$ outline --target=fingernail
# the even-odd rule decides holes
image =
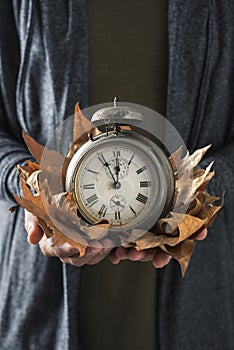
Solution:
[[[28,227],[28,234],[30,234],[33,230],[33,226],[32,225]]]
[[[115,265],[119,264],[121,260],[120,259],[112,261],[113,264]]]

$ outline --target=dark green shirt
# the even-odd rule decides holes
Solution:
[[[152,0],[142,1],[131,0],[123,1],[105,0],[93,1],[89,0],[88,5],[89,31],[89,77],[90,105],[111,101],[114,96],[119,96],[120,100],[145,105],[165,115],[167,76],[167,1]],[[157,350],[157,336],[156,327],[157,315],[156,311],[157,291],[157,274],[151,263],[146,263],[123,261],[117,266],[112,265],[108,259],[95,266],[86,266],[81,269],[79,297],[79,336],[82,350],[133,350]]]
[[[89,57],[89,79],[90,105],[106,102],[110,102],[113,96],[119,96],[121,101],[131,102],[144,105],[154,109],[160,113],[165,114],[166,104],[167,74],[168,67],[167,58],[168,53],[167,32],[167,1],[153,0],[127,0],[123,1],[105,0],[94,1],[88,0]]]

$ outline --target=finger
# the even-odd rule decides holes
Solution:
[[[154,257],[156,250],[155,252],[155,248],[151,248],[153,249],[146,249],[142,251],[137,251],[130,253],[134,256],[131,257],[131,260],[136,261],[145,262],[152,261]],[[141,254],[141,255],[139,254],[140,252]]]
[[[64,243],[64,244],[57,246],[52,246],[52,249],[54,253],[54,255],[60,258],[66,258],[74,255],[78,256],[80,255],[79,250],[73,247],[68,243]]]
[[[44,234],[42,238],[39,243],[39,246],[42,252],[45,256],[56,256],[54,252],[54,244],[53,237],[47,238],[45,234]]]
[[[40,226],[38,224],[38,220],[36,216],[26,210],[25,211],[25,228],[28,234],[28,235],[27,239],[30,244],[34,245],[39,243],[39,242],[42,238],[44,233]]]
[[[208,232],[207,229],[202,230],[196,237],[196,240],[204,240],[207,236]]]
[[[118,247],[116,250],[112,250],[109,256],[110,261],[114,264],[118,264],[121,260],[125,260],[128,259],[132,261],[138,261],[145,262],[152,261],[153,257],[155,253],[155,249],[149,249],[142,251],[137,251],[137,250],[133,248],[127,249],[122,247]]]
[[[101,251],[93,257],[86,263],[89,265],[93,265],[98,263],[102,261],[106,256],[110,254],[111,250],[113,249],[113,245],[111,241],[112,240],[107,239],[103,239],[100,243],[101,243],[103,247],[102,251]]]
[[[119,263],[120,262],[120,258],[116,256],[116,249],[113,249],[110,253],[108,257],[109,257],[110,262],[115,265]]]
[[[145,251],[137,251],[136,249],[132,248],[133,249],[129,249],[128,254],[128,256],[129,260],[134,261],[140,261],[146,259],[147,255],[147,252]]]
[[[125,248],[121,246],[119,247],[117,247],[115,253],[116,257],[120,258],[118,259],[121,260],[125,260],[129,258],[128,256],[129,248]]]
[[[103,250],[103,246],[99,242],[95,242],[95,246],[93,247],[88,247],[84,256],[82,257],[81,257],[78,255],[72,255],[72,256],[60,259],[62,262],[67,263],[80,267],[86,264],[93,258]]]
[[[153,258],[153,266],[156,268],[161,268],[167,265],[170,261],[172,257],[167,254],[163,252],[156,252]]]
[[[146,258],[145,258],[140,261],[144,262],[153,261],[154,257],[156,253],[156,252],[155,248],[151,249],[147,249],[147,253]]]
[[[39,243],[40,248],[42,252],[45,256],[52,256],[60,258],[67,258],[74,255],[75,254],[79,254],[79,252],[76,248],[72,247],[69,243],[65,243],[58,246],[54,244],[54,240],[53,237],[47,238],[45,234],[44,234],[40,242]]]
[[[36,225],[35,226],[31,226],[28,232],[28,234],[27,239],[30,244],[35,245],[39,243],[42,238],[44,233],[40,226]]]
[[[58,253],[56,251],[54,243],[54,239],[53,237],[47,238],[48,237],[44,234],[40,242],[39,241],[39,246],[42,252],[45,256],[50,256],[59,257]]]

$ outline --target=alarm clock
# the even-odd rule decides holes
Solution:
[[[90,136],[89,140],[79,148],[72,158],[67,169],[65,183],[65,191],[72,191],[80,214],[86,222],[92,225],[103,220],[108,220],[111,231],[137,229],[150,230],[159,218],[166,215],[169,211],[173,200],[175,183],[174,174],[166,151],[161,143],[149,133],[136,126],[137,121],[142,121],[143,117],[140,112],[124,106],[118,107],[115,100],[114,106],[101,109],[95,112],[91,120],[94,124],[98,122],[98,128],[103,131],[96,136]]]

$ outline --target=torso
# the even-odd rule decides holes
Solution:
[[[156,0],[139,1],[133,0],[122,1],[106,0],[101,0],[97,2],[93,1],[88,1],[89,56],[89,93],[90,105],[106,102],[110,102],[113,96],[119,96],[121,101],[131,102],[144,105],[153,109],[165,116],[166,108],[167,68],[167,2]]]
[[[167,6],[166,2],[151,0],[144,2],[130,0],[123,2],[118,2],[111,0],[101,0],[97,1],[88,1],[89,35],[89,104],[92,105],[104,102],[110,102],[114,96],[119,96],[120,100],[145,105],[165,115],[166,105],[167,65]],[[98,350],[113,349],[140,349],[155,350],[157,346],[156,335],[156,324],[157,274],[151,263],[124,261],[114,267],[107,259],[95,266],[86,266],[81,269],[79,297],[79,337],[83,350],[93,349]]]

